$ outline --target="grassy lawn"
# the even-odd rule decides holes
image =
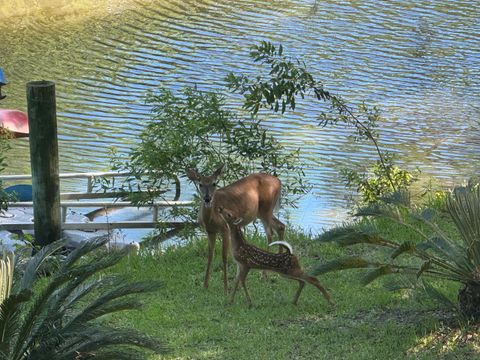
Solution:
[[[115,270],[134,280],[161,279],[165,286],[159,293],[146,299],[147,306],[140,312],[121,313],[107,320],[118,326],[130,326],[166,341],[173,351],[165,359],[393,359],[406,358],[421,359],[456,358],[480,358],[480,343],[476,332],[470,329],[455,330],[450,327],[456,324],[452,315],[440,310],[435,303],[413,301],[408,294],[386,292],[380,280],[366,287],[359,286],[360,271],[349,271],[330,273],[319,279],[328,288],[337,306],[333,308],[326,303],[318,290],[310,285],[306,286],[297,306],[290,304],[298,283],[272,274],[265,281],[258,271],[252,271],[246,280],[255,306],[248,308],[243,291],[239,291],[233,305],[226,305],[223,290],[220,256],[216,256],[209,290],[202,287],[207,250],[205,238],[180,248],[172,248],[163,253],[134,256],[124,260]],[[308,269],[318,262],[330,260],[353,250],[318,243],[303,235],[291,234],[287,238],[294,247],[294,252],[300,256],[302,264]],[[229,286],[233,285],[236,267],[231,261],[230,266]],[[445,284],[448,293],[454,298],[457,289],[455,285]],[[265,247],[262,239],[250,238],[253,242]],[[359,248],[360,252],[370,250]]]

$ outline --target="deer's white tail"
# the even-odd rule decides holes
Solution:
[[[291,245],[287,242],[283,241],[277,241],[270,243],[269,246],[278,245],[285,247],[289,252],[291,254],[293,254],[293,249]]]

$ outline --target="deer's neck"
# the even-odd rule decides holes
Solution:
[[[211,205],[207,207],[203,202],[201,206],[199,214],[199,221],[206,230],[215,232],[225,228],[225,223],[215,211],[215,205],[213,199]]]
[[[232,249],[236,249],[246,244],[246,241],[243,233],[240,227],[238,226],[231,225],[230,228]]]

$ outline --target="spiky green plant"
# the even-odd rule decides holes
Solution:
[[[435,211],[430,209],[416,210],[409,207],[409,197],[405,193],[397,194],[384,202],[371,205],[359,211],[358,216],[371,217],[392,221],[411,231],[418,237],[418,241],[407,241],[401,242],[382,236],[372,223],[347,225],[327,231],[320,236],[320,241],[334,241],[341,245],[346,246],[362,243],[390,248],[390,259],[385,261],[375,261],[356,256],[349,256],[318,265],[312,272],[316,275],[332,271],[356,268],[364,268],[368,269],[362,280],[367,284],[384,275],[393,274],[405,274],[417,279],[427,277],[445,279],[464,284],[459,293],[459,307],[463,314],[476,320],[480,320],[480,187],[468,186],[455,188],[446,199],[446,207],[448,216],[459,235],[449,235],[437,225]],[[431,286],[427,285],[427,293],[439,295]]]
[[[14,268],[14,257],[13,253],[8,253],[4,252],[3,257],[0,261],[0,304],[7,298],[9,297],[12,285],[13,280]]]
[[[143,304],[130,295],[141,294],[157,290],[160,284],[156,282],[145,282],[129,283],[115,276],[99,276],[107,269],[116,264],[126,255],[126,251],[106,254],[97,250],[105,244],[107,238],[97,238],[83,244],[72,252],[54,268],[48,278],[38,278],[38,271],[48,257],[55,253],[64,245],[61,241],[53,243],[43,248],[29,260],[21,276],[14,279],[11,293],[0,305],[0,360],[65,360],[90,358],[95,359],[141,359],[146,357],[145,348],[159,354],[167,351],[167,347],[155,339],[130,329],[117,329],[104,325],[98,318],[120,311],[140,308]]]

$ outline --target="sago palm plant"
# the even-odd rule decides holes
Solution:
[[[115,359],[141,359],[147,357],[143,349],[148,349],[156,353],[164,353],[167,348],[155,339],[130,329],[120,329],[107,326],[98,319],[104,316],[119,311],[137,309],[142,305],[135,297],[129,296],[157,290],[160,285],[156,282],[143,282],[129,283],[113,275],[103,275],[105,270],[118,263],[128,251],[107,254],[96,250],[106,243],[107,238],[98,238],[83,244],[56,265],[48,277],[38,277],[38,271],[47,258],[56,252],[63,246],[63,242],[56,242],[45,247],[29,260],[24,270],[16,271],[19,276],[14,278],[10,293],[0,304],[0,360],[44,360]]]
[[[323,241],[333,241],[345,246],[363,243],[390,249],[389,259],[377,261],[358,256],[349,256],[337,259],[327,263],[318,265],[312,272],[316,275],[332,271],[356,268],[368,268],[362,283],[367,284],[384,275],[393,274],[406,274],[416,279],[427,277],[449,280],[463,284],[458,295],[459,307],[463,314],[478,321],[480,317],[480,187],[476,186],[456,187],[446,198],[446,209],[447,219],[453,223],[457,233],[450,235],[440,228],[435,220],[437,214],[432,209],[415,210],[410,207],[409,197],[406,193],[397,194],[384,202],[369,206],[359,211],[358,216],[372,217],[395,222],[401,228],[410,229],[419,240],[401,242],[381,235],[372,221],[344,226],[323,233],[319,238]],[[428,285],[431,292],[441,295]]]

